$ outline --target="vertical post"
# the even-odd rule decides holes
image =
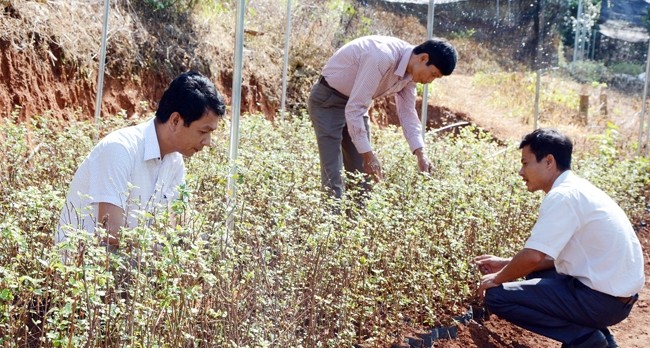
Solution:
[[[534,129],[538,129],[539,108],[540,91],[541,83],[541,76],[542,72],[541,69],[537,69],[536,72],[536,85],[535,104],[534,125]]]
[[[537,35],[536,46],[536,56],[535,60],[536,74],[536,82],[535,105],[534,125],[534,129],[538,129],[539,112],[539,108],[541,85],[541,76],[543,72],[542,68],[544,44],[545,31],[544,12],[544,0],[540,0],[538,10],[538,14],[536,18],[538,31]]]
[[[648,81],[650,77],[650,39],[648,42],[648,51],[647,56],[646,69],[644,79],[644,87],[642,101],[642,109],[640,123],[641,123],[640,128],[640,132],[644,131],[643,130],[643,121],[646,111],[646,101],[648,86]],[[647,154],[648,149],[647,149],[650,137],[650,126],[649,126],[647,130],[646,137],[644,145],[645,145],[645,149],[644,154]],[[641,141],[641,136],[640,134],[639,143],[639,149],[643,148]],[[649,114],[647,124],[650,125],[650,118]]]
[[[424,84],[423,87],[422,108],[421,111],[421,131],[423,140],[426,132],[427,119],[428,97],[428,90],[429,84]],[[429,39],[431,39],[433,30],[435,9],[435,0],[429,0],[428,14],[427,37]]]
[[[236,203],[236,181],[237,169],[236,160],[238,155],[239,127],[241,100],[242,74],[243,62],[243,46],[244,16],[245,0],[239,0],[237,8],[237,19],[235,40],[234,63],[231,110],[232,110],[231,123],[229,158],[230,169],[229,170],[227,190],[227,227],[228,233],[232,232],[234,228],[234,211]]]
[[[284,45],[285,45],[283,66],[282,75],[282,90],[280,111],[281,115],[281,120],[284,121],[285,117],[285,110],[287,87],[287,78],[288,62],[290,46],[291,19],[291,0],[287,0],[286,22],[285,35],[285,40]]]
[[[498,24],[500,17],[500,5],[499,0],[496,0],[496,21]]]
[[[592,30],[591,41],[589,49],[590,49],[589,54],[589,58],[592,60],[594,60],[595,56],[595,49],[596,39],[598,32],[598,31],[594,26],[594,30]]]
[[[583,7],[582,0],[579,0],[578,5],[578,12],[577,12],[575,29],[574,38],[574,44],[573,61],[574,65],[575,63],[578,59],[578,48],[580,44],[581,40],[582,30],[582,15]]]
[[[583,125],[587,125],[589,121],[588,120],[589,98],[589,96],[586,91],[583,90],[579,97],[579,111],[578,116],[579,120],[578,121]]]
[[[103,24],[101,44],[100,55],[100,62],[98,75],[97,90],[95,109],[95,133],[94,138],[96,143],[99,135],[99,121],[101,113],[101,108],[103,92],[104,83],[105,67],[106,47],[107,43],[107,32],[109,15],[110,1],[106,0],[104,2],[104,9]]]
[[[606,88],[602,86],[599,89],[599,113],[601,117],[601,118],[605,118],[608,114],[608,106]]]

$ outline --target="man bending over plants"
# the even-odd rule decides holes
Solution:
[[[125,128],[110,133],[97,144],[79,167],[70,185],[65,204],[61,212],[58,229],[55,236],[55,243],[64,242],[68,228],[85,229],[89,233],[95,233],[97,227],[103,227],[107,233],[101,236],[101,242],[113,249],[118,249],[120,240],[119,231],[122,227],[132,228],[136,226],[143,211],[153,214],[159,209],[167,209],[172,201],[179,198],[178,186],[184,182],[185,170],[183,156],[191,156],[206,146],[210,146],[211,134],[218,126],[225,112],[223,98],[208,78],[196,72],[186,72],[175,78],[163,94],[154,118],[138,125]]]
[[[489,311],[523,328],[561,342],[563,347],[607,348],[617,346],[607,327],[618,323],[628,316],[644,284],[643,255],[639,241],[626,214],[609,196],[586,180],[579,177],[571,171],[572,142],[569,138],[552,129],[538,129],[524,137],[520,144],[522,166],[519,172],[530,192],[543,190],[546,194],[539,211],[539,217],[523,249],[509,259],[488,255],[477,256],[475,262],[479,270],[483,274],[478,291]]]
[[[316,134],[320,160],[322,185],[332,197],[341,198],[345,188],[341,171],[365,173],[377,181],[383,179],[381,166],[370,145],[368,109],[374,99],[394,95],[399,120],[411,151],[416,156],[420,172],[431,171],[431,163],[425,154],[420,122],[415,108],[417,83],[429,83],[438,78],[453,73],[457,60],[456,51],[450,43],[442,39],[432,39],[415,46],[396,38],[384,36],[367,36],[353,40],[342,47],[331,57],[324,67],[318,81],[312,88],[308,101],[308,111]]]

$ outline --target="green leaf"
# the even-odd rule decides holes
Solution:
[[[12,292],[8,289],[3,289],[0,293],[0,300],[6,301],[10,301],[13,300],[13,296]]]

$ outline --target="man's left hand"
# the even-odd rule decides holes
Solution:
[[[477,295],[481,298],[483,298],[486,290],[501,285],[501,284],[496,282],[495,280],[497,273],[493,273],[485,275],[481,278],[481,279],[479,287],[477,291]]]

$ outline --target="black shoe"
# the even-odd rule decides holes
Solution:
[[[609,348],[608,342],[605,336],[602,332],[597,330],[592,333],[587,339],[582,342],[578,344],[566,344],[562,347],[573,348]]]
[[[608,344],[608,348],[619,348],[619,347],[615,341],[613,336],[610,331],[606,328],[602,329],[600,329],[600,332],[604,335],[606,339]]]

